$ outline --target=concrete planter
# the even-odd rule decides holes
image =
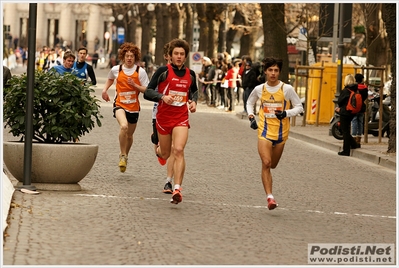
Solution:
[[[46,190],[81,190],[79,183],[88,173],[94,164],[98,151],[98,145],[93,144],[79,143],[47,144],[41,143],[32,143],[32,159],[31,182],[37,189]],[[5,165],[9,171],[22,185],[24,181],[23,177],[24,153],[24,142],[3,142],[3,157]]]

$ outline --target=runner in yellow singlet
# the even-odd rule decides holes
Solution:
[[[271,170],[277,166],[283,152],[286,140],[288,139],[290,124],[289,117],[294,117],[303,111],[302,105],[299,97],[292,86],[279,80],[279,75],[283,64],[282,60],[270,57],[264,59],[264,71],[267,78],[266,83],[256,86],[248,98],[246,105],[251,128],[258,130],[258,150],[262,163],[262,174],[261,172],[262,182],[267,196],[268,208],[270,211],[278,206],[272,193],[272,179]],[[260,98],[261,105],[259,112],[259,123],[256,122],[253,107]]]

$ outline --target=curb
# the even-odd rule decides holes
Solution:
[[[11,204],[12,197],[15,190],[13,185],[8,177],[3,170],[2,187],[2,197],[3,201],[2,208],[3,217],[2,221],[3,233],[8,226],[7,221],[7,219],[9,212]]]
[[[369,151],[365,149],[359,149],[355,150],[351,150],[351,156],[356,158],[370,162],[374,164],[382,166],[396,171],[396,162],[389,159],[383,154],[378,153]],[[290,137],[298,139],[306,142],[315,145],[331,150],[335,152],[339,152],[341,150],[341,146],[339,145],[332,144],[328,142],[313,138],[303,134],[297,133],[291,130],[290,133]]]

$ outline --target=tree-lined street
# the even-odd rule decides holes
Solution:
[[[170,195],[162,193],[166,172],[165,168],[159,165],[153,152],[153,146],[150,140],[152,103],[141,99],[142,108],[126,172],[120,173],[118,167],[118,124],[112,116],[112,103],[102,103],[103,125],[82,138],[81,142],[99,144],[99,152],[93,169],[80,183],[82,192],[43,191],[38,195],[31,195],[15,192],[3,249],[3,265],[258,265],[283,264],[307,265],[307,243],[396,243],[396,176],[395,171],[351,157],[337,157],[337,153],[293,138],[289,139],[279,165],[273,172],[274,180],[274,194],[279,205],[277,209],[269,211],[260,178],[261,167],[256,145],[257,141],[256,132],[249,128],[249,122],[234,115],[201,105],[197,113],[191,114],[191,126],[186,152],[186,173],[183,183],[183,202],[177,205],[169,204]],[[98,70],[99,83],[96,92],[101,92],[106,70]],[[4,140],[12,137],[4,131]]]

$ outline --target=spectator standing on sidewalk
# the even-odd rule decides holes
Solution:
[[[352,135],[357,143],[361,145],[361,139],[363,134],[364,124],[364,114],[366,110],[366,105],[365,101],[367,100],[368,96],[368,89],[366,85],[364,83],[364,76],[359,73],[355,75],[355,80],[358,85],[358,89],[362,97],[363,104],[362,105],[361,111],[357,114],[355,115],[351,122],[352,130]]]
[[[102,97],[106,102],[111,101],[107,91],[116,79],[116,94],[113,105],[113,113],[120,127],[119,138],[120,151],[118,167],[122,173],[126,171],[128,157],[133,141],[133,135],[135,131],[139,117],[140,105],[139,98],[139,94],[144,92],[149,82],[147,74],[144,69],[139,66],[141,57],[139,48],[132,43],[129,42],[122,44],[119,50],[119,58],[122,62],[122,64],[112,67],[108,75],[108,79],[105,84],[102,93]]]
[[[226,104],[225,109],[228,112],[234,112],[235,108],[236,96],[237,83],[238,73],[239,68],[238,65],[239,64],[236,60],[235,65],[231,64],[228,64],[228,69],[225,77],[223,78],[228,81],[228,85],[227,92],[225,100]]]
[[[214,99],[215,107],[220,108],[224,108],[224,94],[222,86],[221,88],[221,83],[225,75],[225,74],[222,69],[223,63],[220,61],[216,61],[215,63],[215,67],[214,86],[214,95],[215,95]]]
[[[209,91],[210,83],[212,83],[208,79],[208,75],[210,71],[212,66],[212,62],[211,59],[207,57],[203,57],[202,62],[202,70],[200,74],[199,73],[199,78],[201,86],[201,100],[203,97],[203,102],[202,100],[201,104],[210,104],[211,100],[210,89]]]
[[[84,47],[82,47],[78,49],[78,58],[76,62],[74,63],[73,68],[77,71],[76,76],[86,81],[90,78],[90,81],[92,85],[96,85],[97,83],[95,74],[92,66],[86,62],[87,53],[87,49]]]
[[[95,70],[97,68],[97,64],[99,59],[99,55],[97,49],[92,56],[92,65]]]
[[[279,80],[279,76],[284,62],[280,59],[269,57],[265,59],[264,71],[267,79],[266,83],[256,86],[248,98],[247,105],[248,116],[251,128],[258,130],[258,150],[262,163],[262,167],[261,176],[264,189],[267,196],[268,208],[270,210],[274,209],[278,206],[272,193],[272,178],[271,169],[276,168],[283,152],[285,144],[288,138],[290,126],[290,122],[289,117],[294,117],[303,111],[302,105],[299,97],[292,86]],[[256,123],[253,107],[259,98],[261,102],[261,107],[259,111],[259,125]]]
[[[172,153],[175,157],[174,172],[174,190],[172,196],[171,203],[177,204],[182,201],[181,187],[185,170],[185,164],[184,149],[188,140],[189,118],[189,111],[193,114],[196,110],[198,91],[195,72],[184,65],[190,49],[189,45],[186,41],[179,39],[175,39],[170,42],[169,55],[172,63],[158,68],[154,74],[144,94],[144,98],[151,101],[158,102],[158,110],[156,116],[157,129],[159,141],[159,145],[157,149],[157,154],[158,160],[161,165],[165,165],[167,160]]]
[[[252,62],[250,61],[246,61],[245,64],[246,65],[246,69],[243,73],[242,78],[242,85],[244,90],[243,93],[243,101],[244,109],[243,113],[247,115],[248,114],[246,104],[247,101],[249,96],[255,87],[260,84],[257,79],[259,75],[257,71],[258,68],[257,65],[252,66]],[[254,108],[257,105],[255,104]]]
[[[357,143],[351,134],[351,123],[354,116],[351,112],[346,110],[346,106],[351,93],[350,94],[350,90],[355,92],[358,88],[358,86],[353,75],[348,74],[345,78],[344,83],[344,88],[339,95],[337,103],[338,107],[335,108],[335,111],[339,113],[340,117],[340,123],[341,129],[343,136],[343,151],[339,152],[338,151],[338,155],[345,156],[350,156],[350,149],[360,148],[362,146],[358,143]]]

